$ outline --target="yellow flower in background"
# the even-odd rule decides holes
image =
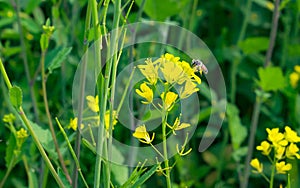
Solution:
[[[260,146],[257,146],[256,149],[263,152],[261,153],[264,155],[269,155],[271,151],[272,148],[270,144],[268,144],[270,143],[266,141],[262,141]]]
[[[300,75],[297,73],[296,72],[292,72],[289,77],[290,79],[290,83],[293,88],[296,88],[298,84],[299,78],[300,80]]]
[[[296,144],[292,143],[287,147],[286,152],[286,157],[292,159],[294,159],[295,156],[297,159],[300,159],[300,155],[298,153],[299,149]]]
[[[259,162],[260,161],[256,158],[254,159],[252,159],[250,163],[250,165],[256,170],[252,172],[256,173],[262,173],[263,169],[263,164]]]
[[[5,114],[2,120],[3,120],[4,123],[8,123],[11,124],[15,121],[16,117],[11,113],[9,114]]]
[[[172,109],[175,102],[178,96],[176,93],[172,92],[169,91],[169,93],[168,91],[165,95],[164,91],[161,95],[161,97],[163,101],[163,106],[165,110],[170,111]]]
[[[298,65],[294,66],[295,73],[296,72],[300,74],[300,65]]]
[[[184,86],[181,87],[179,93],[180,98],[183,99],[188,97],[194,93],[200,90],[199,89],[198,87],[197,89],[197,85],[193,82],[191,80],[187,80],[184,85]]]
[[[284,174],[288,171],[292,169],[292,165],[288,163],[286,164],[285,165],[285,161],[281,161],[281,162],[276,163],[276,170],[278,174]]]
[[[94,112],[99,112],[99,102],[98,95],[95,97],[94,97],[90,95],[86,97],[87,101],[87,104],[90,109]]]
[[[285,138],[288,142],[295,143],[300,142],[300,138],[295,131],[294,131],[288,126],[285,127],[285,132],[284,134]]]
[[[140,85],[140,89],[136,89],[136,93],[142,97],[146,99],[146,101],[140,101],[144,104],[148,104],[152,103],[153,97],[153,92],[151,88],[147,86],[147,85],[144,81],[144,83]]]
[[[278,159],[282,159],[284,155],[285,149],[285,147],[283,147],[279,145],[275,147],[275,157]]]
[[[105,117],[105,126],[106,130],[109,130],[110,120],[110,110],[108,110],[107,112],[106,110]],[[117,116],[116,111],[113,111],[113,122],[112,120],[113,125],[112,129],[114,129],[114,127],[117,123],[118,121],[116,119],[116,114]]]
[[[154,139],[155,134],[153,132],[152,138],[150,138],[150,136],[146,129],[146,126],[144,125],[140,126],[139,126],[135,129],[135,133],[134,131],[133,136],[137,138],[138,140],[139,138],[139,141],[143,143],[150,144]]]
[[[23,128],[20,129],[20,130],[16,132],[16,135],[18,139],[23,139],[28,137],[29,136],[27,132],[28,131]]]
[[[272,142],[272,143],[275,147],[280,146],[286,146],[288,144],[287,140],[284,139],[284,134],[283,134],[279,132],[279,128],[274,128],[270,130],[268,127],[266,130],[268,133],[268,140]]]
[[[155,85],[157,81],[158,77],[158,73],[159,65],[157,65],[158,61],[152,62],[151,59],[148,59],[145,61],[146,65],[138,65],[138,67],[142,74],[144,75],[151,85]]]
[[[296,88],[300,79],[300,65],[296,65],[295,67],[294,65],[294,72],[291,73],[289,77],[290,79],[290,83],[293,88]]]
[[[76,116],[74,119],[70,119],[70,122],[67,128],[70,129],[72,128],[75,132],[77,129],[78,118]],[[80,128],[83,129],[84,128],[84,124],[81,124]]]

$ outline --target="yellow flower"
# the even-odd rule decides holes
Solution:
[[[170,92],[167,92],[166,95],[164,91],[161,95],[161,96],[164,105],[163,105],[165,110],[170,111],[173,107],[176,100],[178,96],[176,93],[172,92],[168,91]]]
[[[294,159],[295,155],[297,159],[300,159],[300,155],[297,153],[299,150],[299,149],[296,144],[292,143],[287,147],[286,152],[286,157],[292,159]]]
[[[90,95],[86,97],[87,101],[87,104],[90,109],[94,112],[99,112],[99,102],[98,95],[95,97],[94,97]]]
[[[109,127],[110,119],[110,111],[108,111],[110,110],[106,111],[105,116],[105,126],[106,130],[109,130],[110,125]],[[117,123],[118,121],[116,119],[116,111],[113,111],[113,123],[112,121],[113,125],[112,129],[114,129],[114,127]]]
[[[255,173],[262,173],[263,169],[263,164],[259,162],[260,161],[256,158],[254,159],[252,159],[250,163],[251,166],[257,170],[253,171]]]
[[[133,134],[134,137],[138,138],[140,142],[144,143],[149,144],[154,140],[155,133],[154,132],[151,139],[150,136],[146,129],[146,126],[144,125],[141,126],[138,126],[135,130],[135,132]]]
[[[300,80],[300,75],[297,73],[296,72],[292,72],[289,77],[290,79],[290,83],[293,88],[296,88],[298,84],[299,78]]]
[[[173,125],[174,126],[170,126],[168,123],[167,125],[169,128],[173,130],[173,134],[176,135],[175,131],[183,129],[192,126],[188,123],[182,123],[180,122],[180,118],[177,117],[175,120],[175,121]]]
[[[142,74],[144,75],[151,85],[152,85],[156,84],[158,77],[158,70],[159,66],[157,65],[156,64],[160,61],[155,61],[154,63],[150,60],[152,59],[148,59],[145,61],[146,65],[138,65],[138,67]]]
[[[183,84],[186,79],[183,69],[174,62],[170,61],[166,61],[161,68],[161,70],[166,81],[170,84],[178,83],[179,84]]]
[[[179,65],[183,70],[185,74],[185,75],[187,78],[187,80],[190,79],[193,81],[194,81],[199,84],[201,83],[201,79],[196,75],[194,70],[190,65],[190,64],[184,61],[183,61],[179,63]]]
[[[270,130],[269,128],[266,129],[268,133],[268,140],[272,142],[272,143],[275,147],[280,146],[286,146],[288,144],[287,140],[284,139],[284,135],[283,134],[279,132],[279,128],[274,128]]]
[[[280,161],[282,162],[276,163],[276,169],[277,173],[282,174],[284,174],[288,171],[292,169],[292,165],[288,163],[286,164],[285,165],[285,161]]]
[[[167,59],[165,60],[171,61],[175,63],[177,63],[180,59],[180,57],[174,57],[174,55],[167,53],[163,55],[162,54],[162,59]]]
[[[185,85],[180,88],[180,90],[179,95],[181,99],[187,98],[188,97],[194,93],[200,90],[199,89],[198,87],[197,89],[197,85],[193,82],[191,80],[187,80],[185,83]]]
[[[286,126],[285,129],[285,134],[284,132],[285,139],[289,142],[295,143],[300,142],[300,138],[295,131],[294,131],[288,126]]]
[[[271,2],[267,1],[266,4],[266,8],[267,8],[272,11],[274,10],[274,4]]]
[[[11,113],[9,114],[5,114],[2,120],[3,120],[3,122],[12,124],[15,120],[17,118]]]
[[[28,137],[28,135],[27,130],[26,130],[23,128],[20,129],[20,130],[16,132],[16,135],[18,139],[23,139]]]
[[[300,74],[300,65],[298,65],[294,66],[295,73],[296,72]]]
[[[151,88],[147,86],[147,85],[144,81],[144,83],[140,85],[140,89],[136,89],[136,93],[142,97],[146,99],[146,101],[140,101],[144,104],[150,104],[152,102],[153,98],[153,92]]]
[[[270,142],[264,141],[260,143],[262,144],[261,145],[256,147],[257,150],[262,151],[262,154],[265,155],[269,155],[269,154],[271,151],[271,145],[268,143]]]
[[[278,159],[282,159],[285,151],[285,147],[283,147],[279,145],[275,147],[275,157]]]
[[[69,129],[72,128],[75,132],[77,129],[78,118],[76,116],[74,119],[70,119],[70,122],[67,128]],[[84,124],[81,124],[80,128],[83,129],[84,128]]]

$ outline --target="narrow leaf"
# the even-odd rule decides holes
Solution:
[[[148,171],[141,176],[132,186],[132,188],[136,188],[140,186],[145,182],[156,172],[158,165],[157,163],[156,165],[155,165]]]
[[[70,52],[71,52],[72,48],[73,47],[68,47],[61,49],[52,59],[49,64],[48,69],[51,74],[53,70],[60,67],[62,63],[67,57]]]

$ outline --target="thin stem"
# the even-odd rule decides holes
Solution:
[[[252,157],[255,138],[258,122],[260,111],[261,104],[261,100],[258,96],[257,98],[254,107],[253,115],[252,116],[251,123],[250,134],[248,144],[248,151],[245,163],[245,168],[243,180],[241,186],[243,188],[247,188],[248,186],[249,177],[250,173],[250,162]]]
[[[167,147],[167,143],[166,136],[167,138],[166,131],[166,127],[167,129],[166,123],[167,125],[167,119],[168,113],[166,110],[164,117],[163,115],[162,128],[163,145],[163,153],[165,166],[166,172],[166,174],[167,188],[171,188],[171,186],[170,171],[169,166],[168,154]]]
[[[113,29],[115,29],[115,34],[114,32],[113,38],[111,42],[112,51],[114,55],[112,59],[114,61],[110,63],[112,64],[112,66],[111,73],[112,71],[111,82],[111,92],[110,105],[110,109],[109,136],[107,152],[107,158],[108,160],[106,168],[107,186],[107,188],[109,188],[109,184],[111,177],[110,168],[111,170],[110,164],[112,152],[112,135],[113,121],[115,117],[113,117],[114,100],[115,96],[115,86],[117,69],[118,61],[119,38],[119,34],[123,31],[118,28],[120,22],[121,10],[121,0],[116,0],[114,6],[114,12]],[[120,46],[121,51],[120,49],[119,55],[121,55],[122,51],[122,46]],[[123,38],[122,45],[124,44],[124,40]],[[126,35],[126,31],[125,30],[124,35],[125,36]]]
[[[75,161],[76,167],[77,167],[77,171],[78,171],[80,175],[82,180],[83,180],[85,187],[89,188],[87,187],[89,187],[82,173],[80,166],[80,164],[72,147],[67,135],[64,130],[59,121],[56,117],[55,119],[58,125],[60,130],[64,137],[66,142],[67,142],[67,145],[72,156],[74,161]]]
[[[27,57],[25,42],[23,30],[19,14],[20,11],[19,0],[15,0],[12,2],[15,6],[14,7],[16,12],[17,24],[19,29],[19,33],[21,46],[21,53],[23,61],[25,72],[27,83],[29,87],[30,91],[30,95],[34,112],[35,121],[38,121],[38,113],[37,102],[36,100],[33,85],[34,87],[34,80],[31,81],[29,67]]]
[[[162,154],[161,153],[156,147],[155,149],[155,146],[151,143],[150,142],[151,147],[164,159],[164,155]]]
[[[65,164],[64,160],[60,151],[58,143],[56,137],[52,122],[50,113],[49,108],[47,96],[47,92],[46,85],[47,78],[45,74],[45,57],[46,51],[42,51],[41,60],[40,64],[41,63],[42,81],[42,89],[43,97],[45,108],[46,113],[48,121],[48,123],[51,134],[56,151],[58,155],[58,158],[62,167],[63,172],[64,172],[69,183],[72,184],[72,181],[68,171]]]
[[[0,183],[0,188],[2,188],[4,185],[10,173],[13,168],[14,165],[13,165],[15,162],[15,155],[11,156],[13,157],[10,162],[7,170],[5,174]]]
[[[128,82],[125,87],[124,92],[122,96],[116,112],[117,118],[124,102],[125,98],[132,80],[136,67],[134,67],[130,75]]]
[[[270,41],[268,50],[266,56],[266,58],[264,66],[266,67],[270,65],[272,53],[273,53],[273,49],[275,44],[276,34],[277,34],[278,22],[280,14],[279,6],[280,4],[280,0],[276,0],[275,2],[275,6],[273,14],[272,22],[272,26],[270,36]]]
[[[275,172],[276,162],[277,162],[275,158],[275,157],[274,155],[274,160],[272,164],[272,168],[270,180],[269,184],[269,188],[273,188],[274,180]]]
[[[79,98],[78,109],[78,117],[76,134],[75,143],[75,149],[76,157],[79,161],[80,159],[80,154],[81,136],[80,131],[79,129],[82,123],[82,118],[84,102],[84,95],[86,80],[86,76],[87,66],[88,56],[84,55],[82,63],[82,68],[80,74]],[[89,45],[87,41],[88,39],[88,31],[90,27],[91,17],[91,9],[90,0],[88,3],[86,17],[85,23],[84,38],[84,53],[87,54],[88,52],[88,45]],[[73,188],[77,188],[78,186],[78,171],[74,170],[72,176]],[[77,169],[76,168],[76,165],[74,161],[73,165],[73,169]]]
[[[231,73],[230,79],[231,77],[231,82],[230,101],[233,103],[235,103],[236,87],[236,81],[237,67],[241,60],[238,56],[237,58],[234,59],[232,65],[231,71],[230,75]],[[242,40],[243,42],[245,35],[249,20],[251,12],[252,4],[252,0],[247,0],[246,9],[242,25],[238,39],[236,43],[237,46]]]
[[[51,162],[41,144],[31,125],[31,124],[27,118],[26,114],[25,113],[22,108],[23,107],[21,107],[17,109],[17,110],[21,117],[22,121],[25,125],[33,139],[33,140],[44,160],[47,166],[48,167],[57,183],[58,183],[59,187],[64,187],[64,185],[63,183],[56,172]],[[9,80],[5,69],[4,68],[1,58],[0,61],[0,69],[4,79],[5,79],[8,89],[11,89],[12,87],[10,80]]]

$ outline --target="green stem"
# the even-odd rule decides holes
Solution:
[[[58,158],[62,167],[62,169],[69,183],[72,184],[72,181],[65,164],[64,160],[60,151],[58,143],[56,137],[49,109],[48,101],[47,96],[47,92],[46,85],[47,77],[45,73],[45,58],[46,50],[44,51],[42,51],[41,60],[41,64],[42,82],[42,89],[43,97],[45,108],[46,114],[48,121],[48,123],[51,134],[56,151],[58,155]]]
[[[35,95],[33,85],[34,87],[34,80],[31,80],[30,75],[29,67],[27,57],[25,42],[23,30],[19,14],[20,11],[19,0],[14,0],[14,2],[12,2],[14,5],[16,13],[17,23],[19,30],[20,39],[21,47],[21,53],[23,61],[26,78],[30,91],[30,95],[32,103],[34,113],[35,121],[38,121],[38,110],[37,103]]]
[[[84,95],[86,79],[88,56],[86,55],[88,52],[88,44],[89,46],[88,39],[88,31],[90,27],[91,17],[91,1],[88,2],[86,17],[85,23],[84,38],[84,45],[83,49],[85,54],[83,58],[82,64],[82,68],[80,74],[79,98],[78,109],[78,117],[76,134],[75,143],[75,149],[76,157],[79,161],[80,159],[80,154],[81,136],[79,128],[80,128],[82,122],[82,118],[84,102]],[[73,188],[77,188],[78,186],[78,172],[79,171],[75,170],[74,171],[72,176]],[[77,169],[76,168],[76,165],[74,161],[73,165],[73,169]]]
[[[10,173],[13,168],[14,165],[13,165],[15,162],[15,155],[13,155],[13,157],[10,162],[7,170],[5,174],[0,183],[0,188],[2,188],[4,185]]]
[[[59,187],[64,187],[64,185],[63,183],[56,172],[51,162],[41,144],[31,125],[31,124],[27,118],[26,114],[25,113],[22,108],[23,107],[21,107],[17,109],[18,113],[19,113],[23,123],[24,123],[29,132],[32,137],[34,142],[43,158],[45,162],[52,174],[57,183],[58,183]],[[8,78],[6,71],[4,67],[1,58],[0,60],[0,69],[4,79],[5,79],[8,89],[11,89],[12,87],[10,80]]]
[[[85,187],[89,188],[87,187],[89,187],[82,173],[80,166],[80,164],[72,147],[67,135],[64,130],[59,121],[56,117],[55,119],[58,125],[60,130],[64,137],[66,142],[67,142],[67,145],[72,156],[74,161],[75,161],[76,167],[77,167],[77,171],[78,171],[80,175],[82,180],[83,180]]]
[[[167,184],[167,188],[171,188],[172,187],[171,184],[170,173],[169,164],[168,155],[167,146],[167,142],[166,137],[167,139],[166,131],[167,125],[166,127],[167,121],[168,112],[165,112],[165,115],[163,116],[162,127],[163,146],[163,153],[165,166],[165,170],[166,174],[165,173]]]
[[[266,56],[265,65],[264,65],[265,67],[269,66],[271,62],[271,58],[273,51],[273,50],[275,43],[276,36],[277,34],[278,22],[280,14],[279,6],[280,4],[280,0],[276,0],[275,2],[275,6],[273,14],[272,22],[272,26],[270,34],[270,41],[268,49]]]
[[[275,169],[277,161],[276,161],[274,156],[274,160],[272,164],[272,168],[271,175],[270,179],[269,188],[273,188],[274,180],[275,173]]]
[[[249,177],[250,173],[250,162],[252,157],[254,144],[255,138],[258,122],[260,111],[261,104],[261,100],[258,96],[257,98],[254,107],[253,115],[252,116],[251,123],[250,134],[248,144],[248,151],[245,163],[245,169],[244,174],[243,181],[241,185],[242,188],[247,188],[248,186]]]
[[[113,117],[114,100],[115,94],[115,86],[117,69],[118,61],[118,54],[119,54],[121,55],[122,51],[122,46],[119,48],[121,49],[119,53],[118,52],[119,45],[119,35],[122,31],[117,27],[119,27],[121,12],[121,0],[116,0],[114,6],[114,12],[113,29],[115,29],[115,33],[112,37],[110,48],[112,48],[111,53],[112,51],[114,55],[112,59],[113,62],[109,63],[112,65],[111,72],[112,72],[111,81],[111,90],[110,107],[110,111],[109,132],[109,138],[108,143],[107,154],[106,159],[108,159],[106,171],[107,182],[106,187],[109,188],[109,185],[111,177],[110,168],[111,170],[110,164],[112,152],[112,135],[113,121],[115,117]],[[127,35],[125,31],[124,36]],[[124,40],[123,39],[122,44],[124,44]]]
[[[236,87],[236,80],[237,68],[240,62],[240,57],[236,57],[233,61],[231,71],[231,77],[230,75],[231,80],[231,84],[230,99],[232,103],[235,103]],[[245,35],[249,20],[251,12],[252,4],[252,0],[247,0],[246,9],[244,18],[238,39],[236,43],[237,46],[240,42],[244,40]]]

